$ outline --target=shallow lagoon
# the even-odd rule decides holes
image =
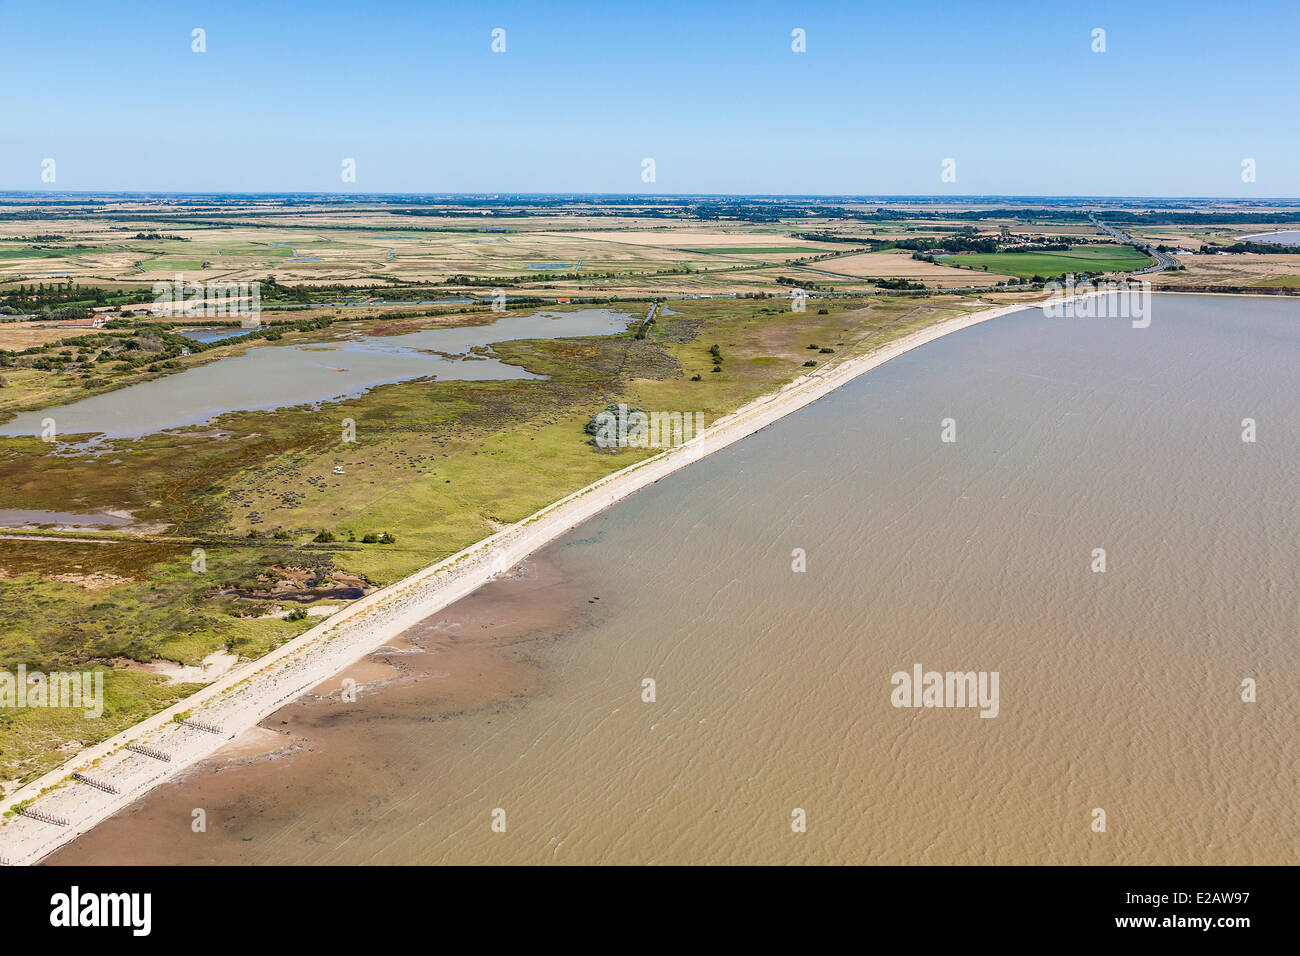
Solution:
[[[542,378],[490,356],[471,355],[469,350],[508,340],[612,335],[623,331],[634,316],[605,309],[582,309],[563,313],[547,311],[504,316],[491,324],[429,329],[393,336],[358,336],[344,340],[300,346],[264,346],[179,373],[122,388],[56,408],[23,413],[0,425],[0,435],[40,435],[44,419],[53,417],[60,435],[95,433],[113,438],[142,436],[171,428],[200,424],[226,412],[277,408],[330,401],[360,394],[375,386],[422,378],[471,381]]]
[[[1242,241],[1247,241],[1295,246],[1300,244],[1300,231],[1284,231],[1271,233],[1257,234],[1242,237]]]

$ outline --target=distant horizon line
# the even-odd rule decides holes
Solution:
[[[164,190],[142,189],[76,189],[42,190],[0,189],[0,195],[25,198],[86,196],[265,197],[312,197],[342,199],[364,199],[389,197],[499,200],[517,198],[613,198],[639,200],[727,199],[802,200],[941,201],[1049,200],[1060,201],[1153,201],[1260,203],[1300,203],[1300,196],[1266,196],[1254,198],[1203,195],[1083,194],[1012,194],[1002,193],[956,194],[766,193],[731,193],[709,192],[659,193],[562,191],[542,192],[502,191],[435,192],[415,191],[349,192],[301,190]]]

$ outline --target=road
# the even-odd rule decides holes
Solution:
[[[1150,244],[1137,239],[1123,232],[1100,221],[1095,214],[1090,214],[1090,219],[1095,226],[1115,239],[1139,249],[1156,260],[1154,264],[1130,274],[1135,275],[1149,274],[1173,267],[1177,264],[1175,258],[1167,253],[1158,251],[1155,247]]]

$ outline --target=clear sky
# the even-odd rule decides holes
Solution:
[[[1300,196],[1300,2],[943,2],[525,2],[216,2],[0,0],[0,189],[218,191],[767,193],[814,194]],[[356,183],[341,181],[342,160],[356,160]],[[806,30],[806,53],[791,51],[793,29]],[[206,30],[206,53],[192,53],[194,28]],[[955,159],[956,182],[941,181],[942,160]],[[505,53],[492,52],[492,29],[505,29]],[[1255,159],[1256,182],[1242,182],[1242,160]],[[655,160],[655,182],[642,182],[642,159]],[[55,183],[40,180],[45,158],[55,159]],[[1105,53],[1092,52],[1095,28],[1105,29]]]

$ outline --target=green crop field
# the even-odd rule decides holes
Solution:
[[[0,259],[55,258],[60,258],[71,255],[76,255],[99,251],[94,247],[78,245],[73,247],[49,248],[23,247],[19,248],[0,248]]]
[[[1068,251],[1009,252],[991,253],[965,253],[940,257],[940,261],[947,265],[971,267],[980,270],[1026,278],[1036,275],[1051,277],[1064,273],[1115,272],[1131,272],[1149,265],[1152,259],[1130,246],[1106,245],[1074,246]]]
[[[198,260],[157,259],[143,262],[141,267],[146,271],[193,271],[201,268],[202,262]]]

